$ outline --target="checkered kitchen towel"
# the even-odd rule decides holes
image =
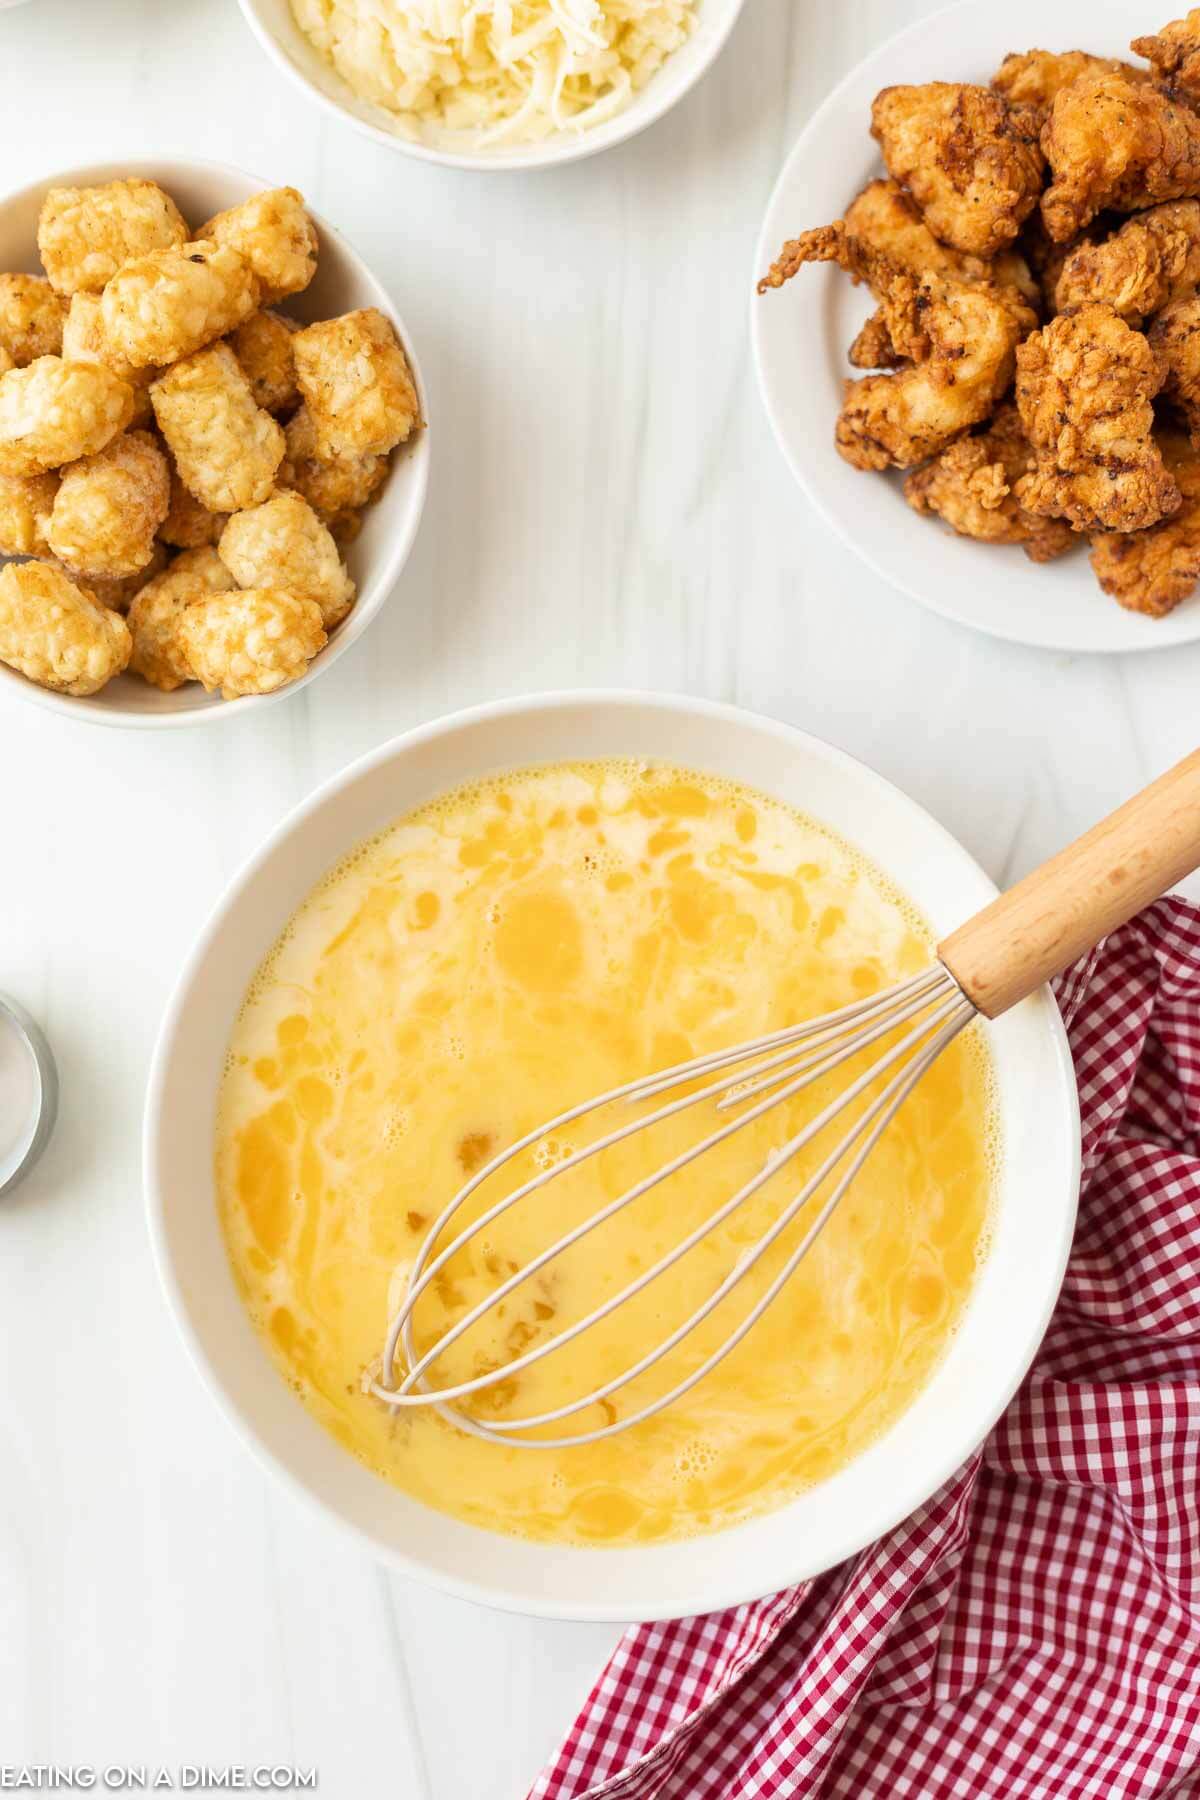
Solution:
[[[981,1800],[1131,1800],[1200,1794],[1200,908],[1166,898],[1116,933],[1058,984],[1076,1066],[1084,1127],[1083,1191],[1077,1235],[1060,1303],[1031,1374],[979,1454],[910,1519],[849,1563],[773,1598],[706,1616],[629,1630],[530,1800],[809,1800]]]

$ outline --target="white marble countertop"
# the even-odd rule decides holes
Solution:
[[[277,818],[318,781],[403,728],[465,703],[557,685],[661,686],[733,701],[809,727],[867,760],[933,810],[999,880],[1015,876],[1195,744],[1200,648],[1093,661],[1027,652],[954,628],[898,597],[856,565],[808,510],[770,437],[750,371],[745,317],[754,238],[772,178],[813,104],[880,36],[928,9],[924,0],[751,0],[718,68],[666,121],[623,148],[558,173],[489,177],[436,170],[391,154],[313,110],[276,75],[248,36],[233,0],[35,0],[0,17],[3,186],[84,161],[163,153],[212,157],[305,189],[390,284],[426,365],[437,429],[431,499],[414,558],[369,638],[303,695],[232,726],[153,736],[92,729],[7,700],[0,712],[4,847],[0,903],[0,983],[39,1017],[55,1043],[63,1083],[61,1124],[38,1172],[0,1212],[0,1763],[315,1763],[326,1800],[519,1800],[616,1636],[612,1628],[544,1624],[492,1615],[389,1577],[271,1487],[234,1440],[186,1363],[157,1290],[143,1225],[138,1145],[143,1082],[159,1014],[173,974],[220,887]]]

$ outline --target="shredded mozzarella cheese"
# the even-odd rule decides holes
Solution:
[[[561,132],[583,132],[620,112],[695,28],[695,0],[290,0],[298,25],[358,96],[386,110],[397,133],[430,145],[483,147],[532,143]]]

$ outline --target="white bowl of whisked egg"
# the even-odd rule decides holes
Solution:
[[[169,1306],[199,1374],[245,1443],[284,1485],[391,1567],[472,1600],[540,1616],[622,1620],[702,1612],[762,1594],[836,1564],[917,1508],[981,1441],[1027,1369],[1056,1300],[1073,1228],[1080,1150],[1070,1052],[1049,992],[959,1038],[892,1121],[818,1242],[738,1347],[673,1405],[639,1424],[631,1413],[655,1383],[690,1369],[772,1271],[755,1264],[701,1331],[580,1420],[630,1424],[617,1435],[569,1448],[477,1436],[429,1409],[398,1414],[377,1393],[387,1329],[431,1223],[468,1175],[544,1119],[623,1082],[868,995],[932,959],[932,946],[995,892],[971,858],[922,810],[853,759],[794,729],[701,700],[586,692],[503,702],[420,728],[356,763],[288,817],[221,899],[184,969],[161,1030],[146,1101],[145,1164],[150,1233]],[[771,1162],[794,1125],[774,1111],[624,1210],[513,1292],[461,1341],[467,1370],[489,1370],[560,1334]],[[799,1183],[803,1156],[612,1317],[477,1398],[483,1425],[553,1404],[631,1364],[745,1257]],[[685,1112],[661,1128],[685,1137],[603,1152],[493,1219],[470,1253],[457,1250],[417,1320],[417,1350],[564,1227],[595,1211],[686,1140]],[[529,1169],[550,1167],[577,1147],[573,1125],[536,1145]],[[450,1353],[428,1378],[441,1388],[464,1372]]]
[[[394,587],[418,529],[428,474],[424,389],[411,343],[386,291],[334,229],[310,210],[299,193],[222,166],[160,159],[68,170],[0,201],[0,691],[93,723],[153,728],[211,722],[298,690],[330,666],[364,631]]]

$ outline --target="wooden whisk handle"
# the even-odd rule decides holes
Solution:
[[[1018,1003],[1200,864],[1200,751],[1194,752],[951,934],[938,948],[938,956],[979,1011],[992,1019]]]

